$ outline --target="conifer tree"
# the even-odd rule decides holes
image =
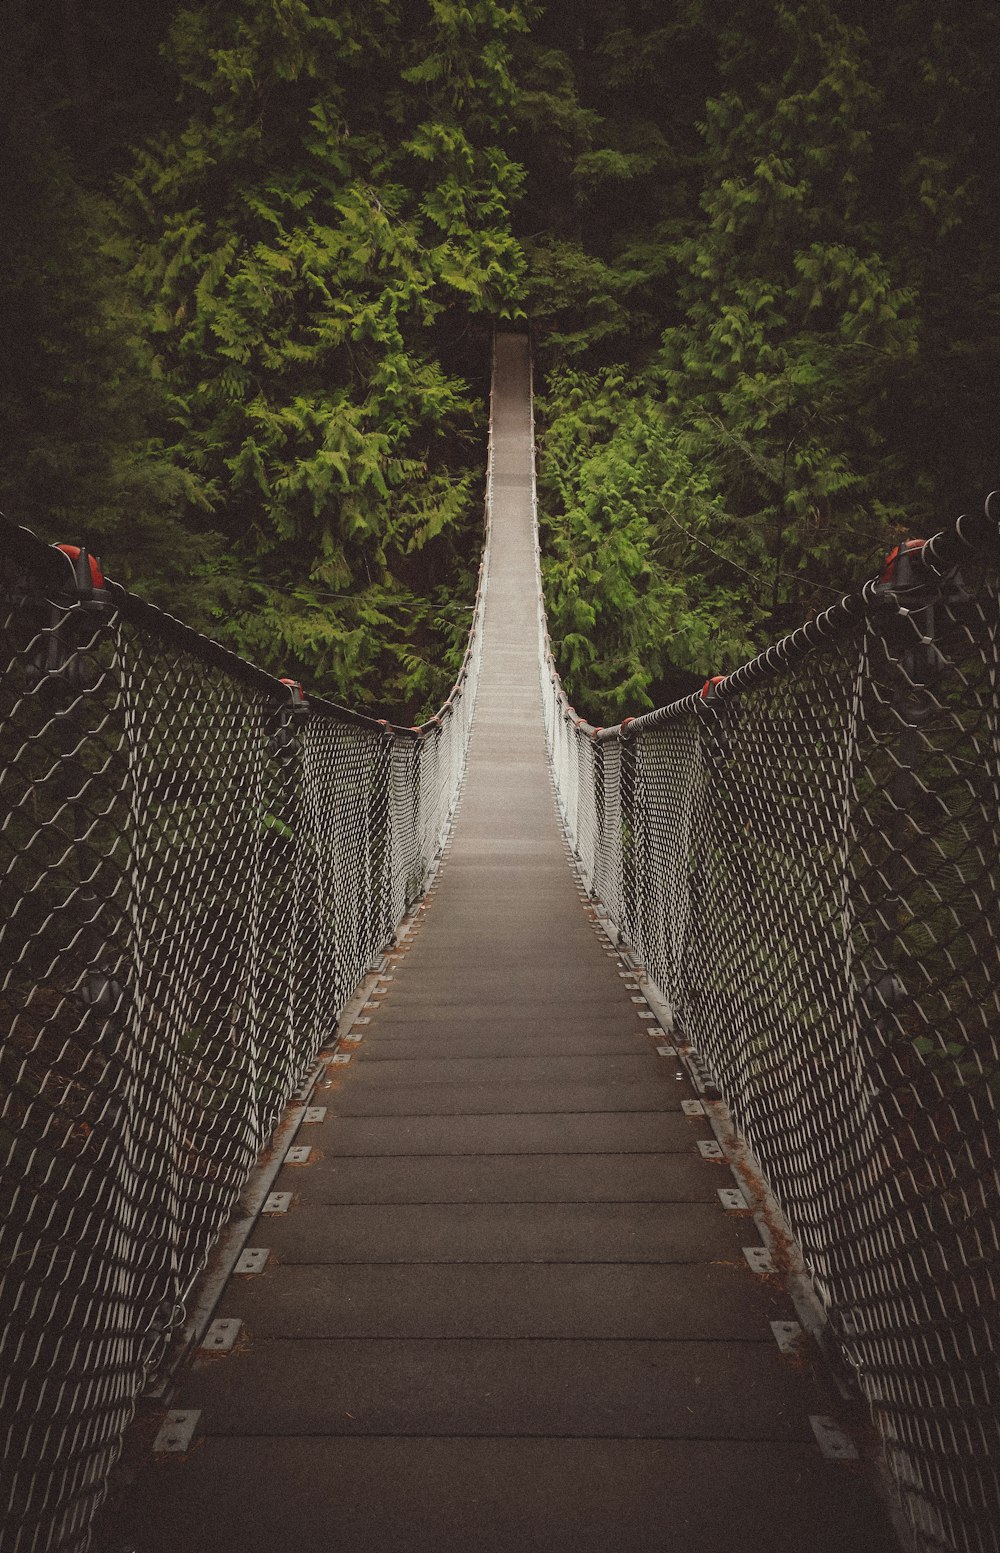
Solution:
[[[482,451],[475,400],[445,361],[448,344],[477,316],[487,319],[514,306],[522,264],[507,218],[519,172],[498,142],[508,101],[507,38],[522,23],[516,8],[438,0],[413,8],[397,0],[234,0],[224,7],[204,4],[179,12],[170,40],[189,116],[181,134],[162,138],[144,153],[129,186],[136,278],[149,308],[158,363],[174,399],[177,457],[231,543],[234,566],[246,580],[237,617],[220,625],[241,648],[342,698],[417,707],[445,689],[432,627],[437,617],[454,647],[464,639],[468,616],[451,607],[458,559],[472,560]]]
[[[807,4],[768,6],[774,32],[761,25],[760,5],[747,6],[721,38],[723,92],[708,102],[702,218],[677,249],[682,322],[666,330],[658,370],[680,465],[711,472],[715,498],[706,505],[697,490],[679,501],[684,526],[738,559],[759,577],[756,601],[772,632],[793,623],[806,605],[817,602],[816,581],[831,586],[890,527],[906,520],[902,502],[891,497],[903,477],[903,450],[888,439],[880,410],[895,377],[917,351],[917,296],[883,249],[885,233],[872,207],[874,136],[882,106],[872,79],[866,34],[841,20],[827,0],[807,0]]]
[[[62,32],[63,15],[47,14],[47,6],[11,0],[6,9],[6,46],[0,57],[0,312],[3,323],[4,370],[0,387],[0,510],[51,541],[85,541],[106,559],[115,576],[171,606],[183,582],[186,615],[195,623],[206,623],[218,539],[209,529],[194,537],[186,522],[196,492],[158,434],[164,408],[162,388],[152,371],[141,312],[125,280],[112,180],[104,172],[110,128],[129,116],[124,94],[100,95],[77,28]],[[86,41],[110,19],[105,4],[90,6]],[[135,100],[146,97],[148,78],[139,71],[129,85]],[[66,57],[70,42],[77,51],[71,62]],[[119,145],[118,165],[127,158]]]
[[[417,716],[440,698],[463,646],[477,556],[489,331],[494,318],[531,316],[537,372],[544,561],[553,634],[577,701],[604,722],[687,687],[678,667],[702,674],[737,661],[866,575],[899,532],[929,532],[996,482],[995,382],[1000,361],[1000,302],[993,251],[1000,212],[1000,143],[993,129],[993,66],[1000,44],[1000,0],[986,0],[947,19],[933,0],[671,0],[236,0],[7,0],[7,49],[0,61],[0,249],[7,372],[0,393],[0,507],[52,538],[88,539],[117,576],[275,669],[298,674],[338,698]]]
[[[665,35],[691,58],[702,99],[699,152],[693,155],[681,124],[658,120],[678,144],[678,181],[609,247],[603,234],[592,245],[623,279],[638,258],[660,277],[660,344],[650,349],[648,324],[616,334],[610,366],[603,342],[576,334],[580,367],[567,369],[563,341],[541,400],[542,500],[554,633],[575,698],[606,721],[669,693],[669,662],[705,672],[731,666],[866,576],[901,532],[929,532],[995,482],[997,438],[986,385],[997,373],[998,297],[984,249],[996,224],[1000,179],[985,76],[1000,39],[996,5],[987,4],[952,27],[925,0],[904,0],[875,12],[846,0],[746,0],[735,6],[707,3],[675,8],[664,27],[640,8],[627,28],[612,14],[601,47],[625,81],[665,54]],[[622,528],[630,535],[629,579],[613,564]],[[587,579],[585,622],[575,592],[578,577]],[[631,291],[630,308],[652,295],[640,285]]]

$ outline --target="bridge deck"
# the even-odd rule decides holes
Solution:
[[[712,1137],[708,1123],[681,1111],[692,1092],[655,1048],[637,991],[594,930],[570,873],[547,775],[537,681],[526,347],[521,338],[500,337],[495,404],[494,545],[481,685],[461,814],[445,865],[411,941],[399,951],[356,1054],[314,1102],[330,1107],[326,1122],[299,1135],[314,1148],[312,1164],[285,1168],[275,1187],[296,1194],[289,1213],[263,1219],[252,1239],[274,1253],[263,1276],[232,1278],[218,1314],[243,1318],[245,1335],[232,1354],[199,1362],[184,1374],[174,1406],[202,1409],[198,1440],[186,1459],[161,1459],[142,1469],[114,1530],[142,1553],[285,1549],[292,1553],[563,1553],[711,1553],[895,1548],[862,1467],[822,1459],[808,1417],[836,1410],[809,1362],[780,1354],[769,1322],[795,1318],[786,1294],[752,1275],[740,1248],[757,1240],[752,1219],[723,1210],[716,1189],[733,1184],[725,1166],[702,1158],[696,1142]]]

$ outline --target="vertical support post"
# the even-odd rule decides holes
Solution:
[[[371,789],[369,800],[370,846],[378,860],[379,866],[375,875],[380,900],[379,949],[385,948],[392,941],[398,919],[395,911],[394,870],[394,855],[396,844],[396,830],[393,800],[393,752],[394,736],[386,723],[374,749]]]
[[[307,950],[303,943],[304,904],[302,813],[301,798],[304,726],[309,707],[298,681],[282,679],[288,690],[288,702],[276,711],[269,740],[269,753],[278,771],[273,814],[268,811],[269,834],[265,836],[265,857],[269,852],[274,860],[289,859],[282,872],[287,876],[287,920],[274,923],[270,931],[279,932],[287,950],[284,959],[287,992],[285,1001],[289,1050],[295,1050],[296,1031],[309,1056],[318,1044],[315,991],[308,986]]]
[[[881,591],[889,606],[882,618],[879,639],[886,676],[885,712],[890,720],[890,746],[895,767],[887,788],[892,811],[887,831],[887,851],[883,869],[885,892],[881,908],[875,911],[873,941],[877,961],[861,994],[861,1006],[880,1045],[891,1038],[894,1012],[906,1002],[907,990],[899,964],[897,929],[905,912],[905,892],[909,869],[907,854],[914,827],[914,802],[918,788],[916,770],[920,748],[920,729],[930,712],[926,691],[936,663],[933,639],[935,620],[934,597],[917,565],[924,540],[909,540],[889,553],[880,578]]]
[[[645,885],[642,856],[642,831],[648,822],[641,803],[637,799],[638,764],[639,748],[635,737],[629,734],[628,726],[634,719],[628,718],[621,725],[619,740],[620,754],[619,802],[620,812],[619,876],[618,881],[621,902],[620,927],[627,940],[642,954],[643,901],[645,893]]]
[[[708,824],[713,808],[713,769],[718,750],[718,712],[717,687],[724,682],[725,676],[715,675],[704,683],[697,702],[697,764],[695,778],[697,790],[692,799],[693,835],[689,868],[689,903],[688,928],[680,977],[683,994],[683,1024],[694,1043],[705,1054],[708,998],[712,989],[707,984],[707,977],[714,975],[713,936],[705,919],[704,903],[710,891],[710,850],[707,839]]]
[[[76,608],[54,608],[43,673],[59,681],[65,697],[71,697],[63,712],[63,725],[69,732],[62,764],[68,808],[72,818],[74,862],[76,879],[74,915],[81,924],[80,949],[87,964],[78,985],[80,998],[98,1024],[116,1018],[125,994],[111,967],[114,955],[107,942],[101,905],[84,858],[91,825],[84,800],[90,774],[78,756],[86,735],[86,698],[88,690],[88,654],[90,644],[79,629],[80,621],[97,626],[100,615],[107,615],[110,603],[99,561],[82,546],[56,545],[68,560],[72,579],[68,594]]]

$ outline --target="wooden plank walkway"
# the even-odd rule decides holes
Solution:
[[[197,1440],[187,1456],[148,1462],[116,1517],[106,1545],[153,1553],[531,1553],[793,1553],[897,1548],[863,1466],[823,1460],[808,1419],[837,1409],[808,1359],[779,1353],[769,1322],[795,1319],[788,1297],[751,1273],[740,1247],[757,1239],[752,1219],[723,1210],[717,1191],[733,1178],[696,1147],[713,1135],[706,1121],[682,1113],[691,1091],[656,1049],[636,990],[589,920],[568,865],[546,767],[537,676],[527,346],[520,336],[500,336],[495,397],[494,543],[482,678],[461,815],[441,874],[410,943],[393,955],[391,973],[352,1061],[314,1101],[330,1107],[325,1123],[302,1131],[313,1162],[284,1170],[274,1187],[296,1194],[289,1213],[262,1219],[252,1240],[273,1253],[263,1275],[231,1279],[218,1314],[242,1318],[245,1334],[232,1354],[198,1361],[182,1375],[174,1406],[202,1410]]]

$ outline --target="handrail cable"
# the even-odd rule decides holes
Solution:
[[[85,547],[46,545],[28,530],[0,520],[0,718],[5,729],[0,774],[0,1183],[0,1525],[5,1553],[83,1550],[139,1397],[173,1359],[195,1281],[289,1101],[307,1085],[350,997],[381,957],[434,876],[459,801],[477,688],[489,576],[494,457],[491,403],[483,549],[468,645],[455,684],[437,714],[409,729],[338,706],[268,674],[107,578]]]

